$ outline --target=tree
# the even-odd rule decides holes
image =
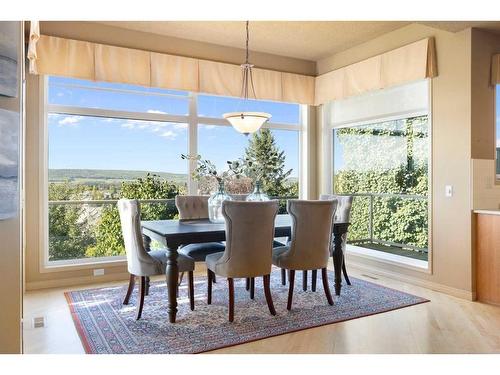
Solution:
[[[95,242],[91,234],[88,215],[82,215],[84,206],[69,204],[49,205],[49,260],[79,259],[85,255],[85,249],[90,246]],[[49,201],[60,201],[88,199],[98,194],[93,187],[72,184],[66,181],[62,183],[51,183],[49,186]]]
[[[115,205],[104,207],[101,213],[101,217],[96,229],[96,242],[94,246],[88,247],[84,254],[88,257],[99,257],[120,255],[124,255],[125,253],[118,210]],[[148,173],[145,178],[140,178],[131,182],[122,182],[120,194],[120,198],[137,199],[147,199],[151,200],[160,199],[173,199],[177,195],[181,193],[178,186],[171,182],[162,179],[156,175]],[[162,203],[141,203],[141,220],[152,220],[171,219],[176,217],[177,213],[175,205],[161,202]]]
[[[285,155],[284,151],[280,151],[276,143],[273,135],[269,129],[261,129],[260,131],[253,134],[249,140],[249,143],[245,151],[245,160],[248,167],[245,173],[255,181],[260,181],[265,192],[271,196],[285,196],[290,194],[293,188],[289,182],[288,179],[293,169],[285,170]]]

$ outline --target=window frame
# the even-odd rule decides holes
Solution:
[[[187,152],[191,155],[198,155],[198,133],[199,125],[208,125],[232,127],[224,118],[198,116],[198,93],[188,92],[187,96],[178,95],[167,93],[160,95],[188,100],[188,115],[179,115],[84,107],[69,105],[50,104],[48,100],[49,76],[39,76],[39,114],[43,135],[39,140],[39,163],[40,195],[41,209],[39,221],[41,255],[40,260],[40,272],[64,271],[70,269],[79,269],[96,268],[100,265],[112,264],[114,266],[126,264],[126,256],[117,256],[61,260],[49,261],[49,232],[48,169],[48,114],[70,115],[145,121],[155,121],[173,123],[182,123],[188,125],[187,135],[188,139]],[[299,108],[299,122],[295,124],[272,122],[264,123],[263,128],[298,132],[298,166],[299,198],[307,197],[308,188],[307,173],[309,158],[306,143],[309,125],[309,109],[307,105],[297,104]],[[188,194],[197,195],[197,182],[191,177],[196,167],[196,161],[188,161],[188,167],[186,172],[188,176],[187,189]],[[133,92],[133,90],[110,88],[95,88],[84,86],[85,89],[94,89],[115,92]],[[143,91],[137,93],[143,95]]]
[[[333,137],[334,129],[359,126],[397,120],[425,115],[428,117],[429,140],[428,163],[428,258],[427,262],[421,261],[417,261],[401,256],[394,255],[388,256],[384,253],[376,250],[366,249],[349,243],[346,248],[346,253],[355,256],[421,272],[429,274],[433,274],[432,227],[433,187],[433,151],[432,102],[432,80],[428,78],[428,104],[427,109],[420,109],[404,111],[390,115],[373,118],[369,117],[351,121],[344,122],[338,125],[330,124],[331,114],[331,106],[327,105],[323,105],[322,114],[323,132],[323,154],[325,157],[323,168],[325,179],[323,182],[323,190],[329,194],[335,194],[334,189],[334,142]]]

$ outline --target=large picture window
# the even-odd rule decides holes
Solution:
[[[143,219],[169,219],[177,216],[174,199],[177,194],[209,194],[216,187],[211,184],[194,183],[189,177],[194,167],[181,158],[181,154],[197,154],[212,161],[221,169],[227,168],[227,161],[244,158],[251,147],[271,147],[283,154],[281,168],[286,175],[285,181],[268,181],[267,189],[272,196],[298,196],[300,116],[301,106],[297,104],[253,101],[249,105],[256,110],[266,110],[273,114],[272,120],[258,133],[247,137],[235,131],[222,117],[223,112],[238,110],[240,99],[196,94],[186,92],[48,76],[46,80],[47,96],[46,121],[47,125],[48,241],[45,257],[46,264],[55,265],[78,262],[98,261],[102,258],[124,256],[124,250],[116,201],[122,197],[140,199]],[[229,184],[229,193],[248,193],[253,189],[251,180],[243,180]],[[259,142],[259,137],[269,137],[269,142]]]
[[[429,225],[428,219],[429,183],[430,127],[428,110],[426,106],[428,99],[428,85],[424,82],[394,89],[391,91],[339,103],[332,109],[338,112],[332,115],[333,177],[333,191],[337,194],[354,196],[348,242],[353,245],[390,254],[422,261],[428,261]],[[369,104],[380,100],[383,95],[389,104],[384,108],[370,109]],[[406,101],[391,108],[391,97],[403,95]],[[359,113],[364,114],[364,118],[357,117]],[[336,120],[342,120],[342,124],[337,125]]]

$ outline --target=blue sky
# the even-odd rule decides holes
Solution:
[[[186,124],[111,119],[92,117],[49,114],[48,120],[49,130],[49,168],[140,170],[179,173],[187,173],[187,163],[179,158],[181,153],[187,153],[188,141]],[[121,84],[101,83],[55,77],[49,77],[49,103],[98,108],[184,115],[188,113],[187,93],[178,91],[139,87]],[[198,133],[198,151],[204,158],[212,160],[219,168],[226,168],[226,160],[233,160],[242,156],[248,141],[247,137],[237,132],[231,127],[200,125]],[[200,116],[213,117],[221,117],[222,113],[244,109],[270,112],[273,117],[271,121],[292,124],[298,122],[299,115],[298,106],[284,103],[264,102],[251,102],[246,104],[239,99],[199,95],[198,102],[198,112]],[[292,176],[298,176],[298,132],[281,130],[273,130],[277,144],[286,153],[286,168],[293,168]],[[121,93],[90,89],[94,86],[130,90],[134,93]],[[177,97],[150,95],[155,93],[173,94]],[[75,84],[82,87],[77,89],[64,87],[68,84]]]

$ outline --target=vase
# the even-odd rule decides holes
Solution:
[[[262,191],[262,185],[260,181],[256,181],[255,184],[254,191],[246,197],[246,201],[269,201],[270,199],[267,194]]]
[[[222,205],[224,201],[233,199],[225,192],[224,182],[220,180],[219,184],[218,191],[209,197],[208,204],[209,220],[214,223],[224,223],[225,221],[224,217],[222,213]]]

